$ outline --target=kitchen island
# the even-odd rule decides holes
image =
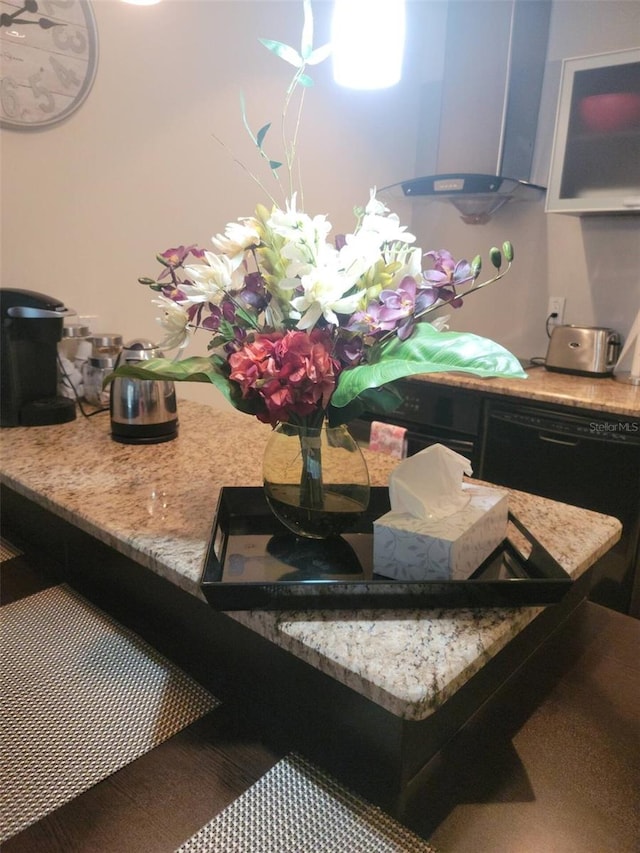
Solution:
[[[621,526],[617,519],[513,491],[508,494],[511,508],[576,582],[565,604],[544,608],[354,612],[215,612],[205,603],[199,584],[220,488],[225,485],[260,485],[262,453],[270,428],[246,416],[180,400],[180,435],[175,441],[149,446],[121,445],[111,440],[107,413],[61,425],[0,430],[3,531],[45,554],[66,580],[167,649],[226,700],[239,702],[277,737],[287,737],[393,811],[401,815],[425,782],[428,763],[439,749],[513,673],[584,594],[587,571],[619,539]],[[367,452],[372,483],[384,485],[395,460]]]

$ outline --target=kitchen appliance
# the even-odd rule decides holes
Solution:
[[[478,437],[481,423],[482,397],[468,392],[460,394],[457,389],[442,385],[434,385],[410,378],[395,381],[394,386],[403,401],[393,412],[383,415],[365,412],[357,419],[350,422],[349,427],[354,437],[363,442],[370,441],[372,423],[379,420],[406,429],[407,455],[411,456],[421,450],[434,444],[441,444],[469,459],[475,470],[478,457]]]
[[[0,315],[2,326],[0,357],[0,426],[37,426],[69,422],[76,418],[75,400],[58,395],[58,376],[57,372],[58,342],[62,340],[64,317],[72,312],[57,299],[37,292],[20,289],[0,289]]]
[[[110,389],[105,386],[105,380],[114,370],[123,347],[123,340],[121,335],[113,333],[96,333],[87,338],[91,346],[91,351],[83,367],[83,375],[84,397],[91,404],[98,407],[108,407],[110,403]]]
[[[622,539],[598,561],[589,597],[593,601],[640,618],[640,419],[626,416],[606,416],[601,412],[560,411],[535,405],[531,406],[489,401],[485,412],[478,478],[619,518],[623,526]]]
[[[446,39],[437,148],[430,156],[437,170],[436,174],[413,178],[379,189],[381,200],[412,199],[424,202],[445,201],[457,208],[465,224],[485,224],[506,202],[537,201],[544,197],[545,188],[530,181],[545,68],[549,27],[552,3],[548,0],[517,0],[497,4],[488,0],[448,3]],[[465,126],[473,129],[472,138],[460,132],[462,115]],[[491,49],[477,50],[483,39],[491,39]]]
[[[121,443],[134,444],[153,444],[171,440],[178,436],[178,425],[177,404],[174,383],[170,381],[142,379],[118,376],[110,384],[110,401],[111,433],[113,440]],[[136,364],[163,356],[155,344],[147,340],[134,340],[125,345],[116,363],[115,368],[124,363]]]
[[[572,325],[563,325],[553,327],[545,362],[546,369],[551,371],[598,377],[606,377],[612,374],[620,353],[621,343],[620,335],[610,328],[598,327],[587,327]]]

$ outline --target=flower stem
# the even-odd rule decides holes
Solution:
[[[300,504],[302,508],[309,510],[322,510],[324,505],[323,492],[321,433],[319,429],[302,427],[300,433],[300,442],[302,458],[302,465],[300,485]]]

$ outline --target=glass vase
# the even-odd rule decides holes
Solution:
[[[263,471],[265,496],[274,515],[290,530],[300,536],[322,539],[337,535],[351,528],[368,507],[370,490],[367,466],[361,450],[345,425],[330,427],[325,424],[320,427],[296,426],[284,423],[275,428],[265,449]]]

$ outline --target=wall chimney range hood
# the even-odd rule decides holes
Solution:
[[[498,176],[472,173],[453,173],[410,179],[395,186],[400,188],[404,197],[423,198],[430,200],[447,200],[460,212],[462,220],[467,224],[484,224],[490,220],[494,213],[506,203],[513,200],[526,201],[538,200],[544,196],[545,188],[522,180]],[[380,192],[393,189],[388,187]]]
[[[378,195],[383,199],[413,199],[427,202],[444,200],[454,205],[466,224],[485,224],[503,205],[513,201],[539,201],[544,195],[546,188],[530,182],[547,49],[551,0],[457,0],[449,3],[436,166],[441,173],[406,180],[381,189]],[[488,43],[482,44],[482,27]],[[467,170],[455,171],[458,164]]]

